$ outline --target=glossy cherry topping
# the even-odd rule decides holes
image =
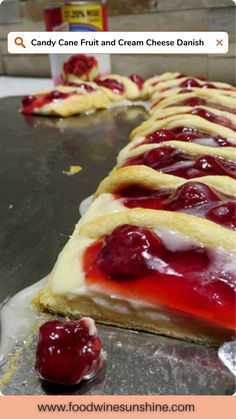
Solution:
[[[36,99],[37,97],[33,95],[29,95],[24,97],[23,96],[22,103],[23,107],[26,107],[31,106]]]
[[[143,142],[145,143],[160,143],[160,142],[173,140],[175,136],[173,131],[172,130],[164,129],[159,129],[161,130],[157,130],[150,134],[146,137],[146,141]]]
[[[123,84],[119,82],[115,79],[108,78],[106,79],[101,79],[97,78],[93,80],[99,85],[109,89],[113,91],[114,93],[119,94],[123,94],[125,93],[125,89]]]
[[[199,182],[188,182],[177,188],[177,189],[172,197],[169,201],[168,209],[175,211],[181,209],[194,208],[199,206],[205,204],[210,201],[219,201],[219,197],[216,192],[215,192],[208,186]]]
[[[129,79],[136,83],[140,90],[142,89],[143,84],[145,80],[143,77],[137,74],[131,74],[129,77]]]
[[[167,307],[183,313],[187,313],[210,322],[229,328],[234,328],[234,312],[235,296],[233,286],[233,269],[230,264],[227,264],[225,258],[229,257],[224,252],[218,253],[192,242],[183,242],[183,238],[170,237],[162,230],[161,237],[157,231],[131,225],[122,225],[113,230],[110,234],[104,237],[87,248],[84,253],[84,262],[83,266],[87,284],[95,285],[105,289],[107,293],[113,294],[134,300],[141,300],[158,306]]]
[[[187,77],[187,75],[181,73],[175,78],[177,79]]]
[[[234,229],[236,228],[236,209],[235,202],[231,201],[230,201],[217,206],[211,209],[206,215],[206,217],[210,220],[229,228]]]
[[[159,84],[160,83],[167,81],[165,80],[160,79],[160,80],[155,81],[150,85],[153,87]],[[178,75],[179,76],[174,77],[171,79],[170,80],[183,78],[186,77],[187,77],[187,76],[181,73]]]
[[[44,96],[43,95],[43,99],[48,100],[53,100],[51,101],[58,99],[64,99],[68,97],[72,94],[76,93],[77,92],[73,92],[67,93],[69,92],[65,93],[67,92],[61,92],[57,90],[54,90],[52,91],[48,94]]]
[[[185,89],[185,87],[189,88],[193,87],[197,87],[199,88],[203,86],[195,79],[189,78],[180,83],[179,87],[184,87]]]
[[[217,87],[215,84],[211,83],[208,82],[203,84],[199,83],[196,79],[192,78],[189,78],[185,80],[180,84],[179,85],[180,89],[182,87],[187,88],[191,87],[195,88],[212,89],[216,89]],[[233,90],[232,88],[228,87],[223,87],[223,86],[219,88],[222,90]],[[200,77],[199,79],[201,79]]]
[[[88,92],[92,92],[96,90],[95,88],[94,88],[90,85],[86,83],[77,83],[65,81],[64,84],[64,85],[74,87],[80,88],[86,90]]]
[[[210,83],[206,83],[204,84],[200,87],[210,89],[214,88],[215,90],[216,86],[214,84]]]
[[[195,106],[206,105],[207,101],[205,99],[198,97],[192,97],[190,98],[185,100],[181,102],[176,105],[176,104],[170,106]]]
[[[235,124],[229,119],[223,116],[221,116],[202,108],[195,108],[190,112],[192,115],[196,115],[201,117],[213,123],[215,123],[226,127],[234,131],[236,131],[236,124]]]
[[[167,108],[171,107],[182,106],[194,106],[192,107],[199,106],[206,106],[210,107],[234,114],[236,114],[236,110],[232,108],[226,107],[228,106],[221,105],[215,102],[212,102],[206,99],[198,97],[191,97],[186,99],[185,99],[176,103],[167,106]]]
[[[172,211],[186,212],[190,214],[210,219],[218,224],[231,229],[236,229],[236,219],[235,221],[236,206],[233,201],[233,197],[226,195],[203,183],[191,181],[192,182],[187,182],[175,190],[161,189],[155,191],[135,186],[130,186],[130,187],[117,192],[115,196],[116,199],[120,199],[123,205],[129,208],[143,208]],[[217,208],[222,208],[223,209],[218,211]],[[216,210],[216,216],[214,217],[215,211]]]
[[[49,93],[45,95],[29,96],[25,96],[22,101],[22,107],[23,105],[22,113],[25,114],[29,114],[34,113],[34,109],[39,109],[48,104],[56,100],[59,100],[66,99],[70,96],[77,93],[76,91],[68,92],[61,92],[57,90],[54,90]]]
[[[112,234],[105,237],[103,246],[101,250],[101,254],[98,262],[101,269],[105,271],[109,275],[114,277],[129,278],[136,278],[147,274],[149,270],[147,262],[147,254],[151,254],[153,256],[158,256],[163,247],[160,239],[155,236],[151,231],[137,227],[126,225],[124,225],[114,230]]]
[[[195,160],[194,167],[196,169],[202,170],[209,174],[227,175],[234,178],[236,177],[236,166],[235,162],[226,160],[221,157],[216,157],[209,155],[202,155]]]
[[[235,162],[227,160],[221,157],[217,157],[209,155],[200,155],[202,156],[191,155],[179,149],[169,146],[164,146],[162,147],[158,147],[139,155],[131,157],[124,162],[121,167],[132,165],[146,165],[158,171],[189,179],[209,175],[223,175],[235,178],[236,176],[236,166]]]
[[[135,148],[142,144],[159,143],[172,140],[178,141],[191,142],[208,145],[215,147],[233,146],[235,145],[225,138],[219,136],[213,135],[208,132],[204,132],[194,128],[188,127],[178,127],[170,130],[164,129],[157,130],[150,134],[146,136],[145,140],[138,144],[132,148]]]
[[[44,323],[39,330],[39,339],[37,347],[35,368],[40,377],[48,381],[66,385],[73,385],[78,383],[83,379],[88,379],[95,375],[102,366],[104,358],[101,348],[101,342],[99,337],[93,320],[89,318],[83,318],[78,321],[64,322],[55,320]]]
[[[71,56],[68,61],[63,64],[63,72],[67,79],[68,74],[73,74],[79,78],[82,76],[86,76],[86,77],[89,81],[89,74],[92,68],[96,67],[98,65],[97,61],[94,56],[89,56],[82,54],[77,54]]]

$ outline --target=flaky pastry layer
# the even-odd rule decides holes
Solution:
[[[152,86],[151,92],[151,96],[156,93],[165,89],[171,89],[174,87],[180,87],[180,84],[189,79],[193,79],[192,78],[187,76],[179,79],[172,79],[158,83],[156,86]],[[201,85],[203,85],[207,83],[211,83],[218,89],[228,89],[236,92],[236,89],[231,86],[230,84],[226,83],[211,81],[204,81],[194,77],[195,80]],[[183,86],[182,89],[184,89]],[[188,88],[191,89],[191,87]]]
[[[185,113],[187,114],[182,114],[172,115],[160,120],[149,119],[141,124],[131,132],[130,137],[131,140],[138,136],[146,136],[159,129],[172,129],[178,127],[188,127],[197,129],[200,131],[204,131],[210,134],[215,135],[222,136],[223,138],[227,138],[236,140],[236,132],[230,129],[218,124],[213,123],[199,116]],[[161,118],[161,111],[160,116]]]
[[[227,176],[207,176],[199,178],[194,178],[194,180],[188,180],[168,174],[160,173],[153,169],[142,165],[137,166],[127,166],[116,170],[103,180],[101,181],[95,194],[95,198],[100,195],[106,193],[115,193],[120,190],[133,186],[137,186],[151,190],[166,189],[175,189],[187,182],[200,182],[211,186],[227,195],[236,196],[236,182]]]
[[[236,161],[236,155],[234,147],[214,147],[204,146],[199,144],[177,141],[168,141],[158,144],[143,144],[132,150],[127,150],[127,146],[122,150],[118,156],[117,161],[117,166],[113,169],[115,170],[121,166],[123,162],[132,157],[140,155],[156,148],[170,146],[183,151],[189,154],[198,156],[203,155],[209,155],[217,157],[221,157],[227,160]]]
[[[220,118],[227,118],[231,123],[235,124],[234,131],[235,133],[236,129],[236,115],[227,111],[219,110],[209,106],[197,105],[199,106],[175,106],[168,108],[164,109],[160,109],[153,114],[152,115],[150,119],[157,120],[164,118],[168,118],[169,116],[181,114],[187,115],[195,109],[200,109],[204,110],[209,113],[211,113]],[[204,118],[203,119],[205,120],[212,123],[212,122]],[[216,125],[218,125],[222,126],[220,123]]]
[[[101,86],[99,86],[102,91],[106,94],[111,101],[116,101],[121,99],[119,98],[130,100],[135,100],[140,98],[141,94],[141,92],[138,87],[136,83],[135,83],[127,77],[115,74],[111,74],[100,78],[102,79],[100,80],[112,79],[116,80],[120,83],[124,85],[125,90],[124,94],[118,94],[114,93],[111,89]]]
[[[220,226],[211,221],[202,218],[198,218],[196,223],[196,217],[189,214],[174,212],[157,210],[141,209],[131,209],[133,210],[124,211],[98,217],[82,226],[80,230],[81,234],[86,236],[91,239],[97,239],[111,233],[116,227],[126,224],[152,229],[159,228],[165,228],[177,231],[179,233],[189,238],[194,242],[215,249],[213,248],[221,247],[232,252],[236,252],[235,245],[235,233]]]
[[[224,106],[228,108],[235,109],[235,100],[232,96],[228,96],[222,93],[226,91],[215,89],[195,89],[195,91],[186,93],[180,93],[179,90],[177,94],[173,94],[170,96],[165,97],[165,94],[160,95],[160,101],[154,106],[150,109],[150,115],[154,115],[157,110],[167,108],[165,107],[177,105],[178,107],[178,103],[193,98],[201,98],[206,100],[212,103],[212,104],[216,104]]]
[[[176,338],[212,345],[216,345],[223,341],[232,340],[232,331],[231,331],[208,324],[191,316],[186,316],[179,312],[158,307],[137,305],[123,299],[117,298],[102,294],[98,292],[93,295],[83,295],[70,299],[65,296],[55,295],[51,292],[50,282],[48,281],[45,286],[36,296],[33,301],[34,307],[38,310],[43,310],[69,317],[76,318],[83,316],[90,316],[99,322],[111,325],[139,330],[143,330]]]

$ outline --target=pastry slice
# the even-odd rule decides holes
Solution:
[[[88,316],[104,323],[144,330],[202,343],[213,344],[232,339],[234,335],[235,325],[234,307],[235,299],[235,233],[211,221],[188,214],[146,209],[132,209],[127,211],[118,212],[97,217],[81,226],[79,230],[75,231],[67,244],[60,254],[45,286],[34,299],[33,303],[37,308],[73,317]]]
[[[173,80],[180,78],[186,77],[186,76],[178,72],[166,72],[162,74],[153,75],[155,76],[146,79],[143,85],[143,94],[145,98],[149,99],[151,95],[153,92],[153,90],[158,83],[166,81]]]
[[[190,115],[198,116],[206,120],[215,124],[223,126],[235,132],[236,132],[236,115],[229,112],[216,109],[206,106],[175,106],[164,109],[162,109],[155,113],[155,115],[152,115],[151,119],[155,120],[159,120],[167,118],[174,115],[179,115],[186,116],[187,119],[189,114]]]
[[[202,106],[206,106],[211,108],[216,109],[236,115],[236,102],[234,97],[223,94],[223,90],[213,89],[196,89],[192,92],[190,88],[190,91],[185,92],[179,92],[173,95],[165,97],[160,95],[159,100],[151,105],[150,113],[154,118],[156,113],[158,114],[160,110],[179,106],[184,107],[195,106],[193,107]]]
[[[151,97],[151,103],[150,107],[151,111],[150,112],[158,105],[163,101],[183,94],[188,94],[192,93],[196,96],[198,96],[200,92],[204,93],[208,92],[209,93],[217,93],[218,95],[233,99],[235,100],[236,98],[236,90],[224,90],[219,88],[215,89],[205,89],[190,87],[192,88],[181,88],[177,87],[177,88],[168,89],[161,92],[160,91],[154,92],[153,93]]]
[[[194,143],[214,147],[236,146],[236,132],[232,129],[220,124],[216,123],[216,119],[213,122],[202,117],[196,114],[194,115],[185,113],[187,114],[183,114],[171,115],[165,118],[161,118],[157,120],[150,119],[145,121],[132,131],[130,137],[132,141],[131,143],[127,145],[127,151],[139,145],[144,144],[162,143],[168,141],[181,141]],[[163,115],[162,109],[159,116]],[[217,117],[221,118],[218,113]]]
[[[109,75],[97,78],[94,80],[98,86],[100,86],[102,92],[105,93],[110,101],[113,102],[125,100],[131,100],[131,101],[139,99],[141,95],[141,91],[138,83],[134,81],[127,77],[114,74]]]
[[[155,170],[145,166],[128,166],[123,168],[115,170],[106,178],[101,182],[93,198],[92,204],[88,205],[91,201],[84,202],[81,213],[83,215],[76,227],[78,232],[83,224],[100,215],[111,214],[136,208],[143,208],[186,213],[210,220],[226,228],[236,230],[236,209],[235,205],[236,189],[236,184],[234,180],[226,176],[206,176],[189,181],[185,179],[174,176],[156,172]]]
[[[93,110],[106,108],[110,103],[108,97],[98,89],[95,83],[88,83],[82,82],[72,86],[57,86],[54,88],[50,89],[27,96],[22,99],[22,107],[21,112],[26,115],[34,114],[41,115],[50,115],[66,117],[89,111]]]
[[[234,180],[226,176],[207,176],[189,181],[178,177],[157,172],[149,167],[143,166],[127,166],[113,172],[101,182],[95,195],[96,198],[86,213],[83,218],[83,223],[94,217],[94,214],[98,215],[136,208],[143,208],[186,213],[210,220],[226,228],[236,230],[236,207],[235,203],[236,191],[236,184]]]
[[[152,100],[156,97],[152,95],[156,95],[159,93],[178,88],[183,89],[199,88],[200,89],[217,89],[236,92],[236,89],[231,85],[226,83],[218,82],[211,82],[203,80],[196,78],[190,78],[186,76],[187,77],[182,77],[169,80],[157,83],[155,86],[152,86],[151,97]]]
[[[178,141],[168,141],[163,144],[144,144],[128,152],[125,149],[120,152],[117,163],[117,168],[134,165],[144,165],[150,167],[159,172],[190,179],[198,177],[213,175],[221,175],[236,178],[236,161],[235,149],[231,147],[209,147],[196,144]]]

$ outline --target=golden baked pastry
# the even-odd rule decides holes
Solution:
[[[54,88],[35,93],[31,95],[24,97],[22,101],[22,113],[26,115],[32,114],[57,116],[66,117],[93,110],[106,108],[109,106],[110,102],[107,96],[93,83],[82,82],[73,86],[58,86]]]
[[[101,182],[88,209],[77,224],[71,237],[59,256],[44,288],[35,296],[33,303],[36,308],[77,318],[84,314],[104,323],[154,332],[202,343],[213,344],[232,339],[235,332],[235,234],[236,156],[235,152],[236,134],[235,100],[236,90],[226,83],[209,82],[175,73],[166,73],[147,80],[141,89],[130,79],[117,75],[113,75],[97,80],[99,92],[107,98],[108,103],[125,99],[132,100],[147,96],[153,105],[149,118],[131,133],[131,141],[119,154],[116,166],[107,178]]]
[[[127,77],[115,74],[105,76],[95,79],[95,81],[103,92],[107,95],[110,101],[114,102],[124,100],[124,99],[133,101],[139,99],[141,93],[139,88],[137,84]]]
[[[105,323],[145,330],[170,336],[213,344],[233,337],[233,319],[223,305],[227,301],[232,308],[232,264],[235,259],[234,243],[235,237],[234,233],[210,221],[195,217],[188,214],[176,213],[143,209],[135,209],[97,217],[82,226],[79,233],[75,232],[59,256],[55,266],[44,288],[33,300],[36,307],[69,316],[78,317],[82,314],[92,316],[97,320]],[[224,263],[224,275],[228,278],[224,288],[230,293],[226,296],[220,295],[222,306],[212,298],[220,283]],[[133,254],[132,263],[126,264]]]

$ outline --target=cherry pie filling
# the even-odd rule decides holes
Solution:
[[[189,114],[199,116],[204,119],[208,120],[210,122],[224,126],[234,131],[236,131],[236,126],[234,122],[233,122],[229,119],[223,116],[221,116],[214,114],[214,113],[202,108],[195,108],[189,112],[186,112]],[[157,118],[157,120],[162,119],[164,118]],[[181,115],[179,112],[178,115]],[[184,113],[184,112],[185,111],[181,112]]]
[[[235,146],[229,140],[223,137],[216,135],[209,134],[208,132],[201,131],[195,128],[187,127],[177,127],[172,129],[160,129],[153,132],[145,137],[144,141],[143,141],[132,148],[136,148],[142,144],[161,143],[167,141],[174,141],[172,140],[178,141],[191,142],[195,143],[209,145],[215,147]]]
[[[191,242],[173,243],[174,239],[166,240],[165,233],[157,231],[131,225],[121,225],[111,233],[93,243],[84,251],[83,264],[87,285],[95,285],[104,289],[109,293],[131,299],[140,300],[190,315],[225,328],[233,329],[235,321],[234,314],[235,295],[234,291],[235,285],[235,277],[232,266],[233,256],[220,251],[211,249]]]
[[[95,81],[97,85],[107,88],[113,91],[114,93],[122,95],[125,93],[125,89],[123,84],[119,82],[115,79],[109,78],[103,79],[95,78],[94,81]]]
[[[143,77],[137,74],[131,74],[129,77],[130,80],[137,84],[138,88],[141,90],[143,86],[143,84],[145,80]]]
[[[72,74],[79,78],[82,76],[86,76],[88,80],[89,78],[89,74],[92,69],[92,68],[97,67],[98,63],[94,56],[87,56],[83,54],[78,54],[70,57],[68,61],[63,64],[63,72],[67,78],[68,74]]]
[[[150,85],[153,87],[154,87],[160,83],[164,82],[162,81],[164,80],[159,80],[154,82]],[[187,77],[185,74],[179,74],[179,75],[173,78],[173,79],[171,80],[176,79]]]
[[[67,81],[66,80],[63,84],[67,86],[80,88],[83,89],[88,92],[92,92],[96,91],[96,89],[90,85],[86,83],[76,83]]]
[[[38,109],[57,100],[62,100],[66,99],[72,95],[77,94],[76,90],[68,93],[62,92],[61,92],[57,90],[52,90],[49,94],[45,95],[31,95],[25,96],[22,100],[22,105],[23,107],[22,112],[25,114],[30,114],[36,109]]]
[[[157,210],[174,211],[182,212],[208,219],[230,229],[236,229],[236,205],[233,197],[218,191],[211,187],[200,182],[190,181],[192,182],[187,182],[174,190],[166,189],[152,190],[136,186],[131,186],[119,191],[114,194],[114,199],[119,199],[124,206],[128,208],[144,208]]]
[[[145,165],[154,169],[160,172],[169,174],[188,179],[211,175],[222,175],[236,178],[236,166],[235,162],[219,157],[208,155],[192,155],[171,146],[162,146],[150,150],[142,154],[131,157],[123,162],[121,166],[122,167],[133,165]]]
[[[167,108],[179,106],[195,106],[193,107],[200,106],[206,106],[211,107],[216,109],[234,114],[236,114],[236,110],[232,108],[220,104],[213,101],[213,102],[209,100],[203,98],[197,97],[191,97],[189,98],[176,103],[167,106]]]
[[[180,88],[188,88],[186,89],[193,88],[214,89],[218,88],[217,87],[215,84],[207,82],[202,84],[197,81],[198,80],[191,78],[189,78],[173,86],[162,89],[161,88],[161,92],[167,91],[171,89],[179,87]],[[233,90],[233,88],[229,87],[220,87],[221,90]]]

